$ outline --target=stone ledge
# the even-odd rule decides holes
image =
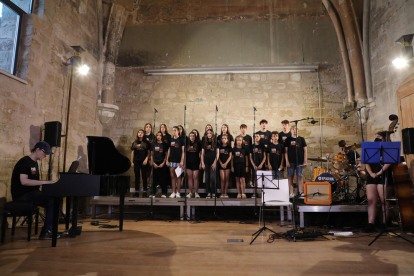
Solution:
[[[15,76],[9,73],[2,70],[0,70],[0,74],[3,75],[4,75],[19,82],[24,84],[28,84],[29,83],[25,80]]]

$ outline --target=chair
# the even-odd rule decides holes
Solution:
[[[31,237],[31,230],[32,226],[33,216],[35,213],[35,234],[38,235],[38,226],[39,208],[32,202],[15,202],[13,201],[5,203],[3,212],[3,216],[1,234],[1,243],[4,243],[7,220],[8,217],[13,217],[12,224],[12,237],[15,232],[16,221],[16,217],[27,217],[28,223],[28,236],[27,240],[30,241]]]
[[[264,195],[262,197],[262,208],[269,207],[280,207],[281,217],[281,221],[285,220],[284,219],[283,206],[287,206],[291,213],[290,217],[292,222],[293,227],[295,222],[294,219],[294,214],[293,205],[289,199],[289,185],[287,179],[280,180],[275,180],[271,181],[277,186],[279,181],[279,189],[265,189],[275,187],[272,183],[265,183],[268,181],[265,181]]]

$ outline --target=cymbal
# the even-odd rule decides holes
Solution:
[[[347,147],[345,147],[345,150],[348,150],[357,148],[361,148],[362,144],[355,144]]]
[[[329,161],[327,159],[323,158],[308,158],[308,160],[320,162],[324,162]]]

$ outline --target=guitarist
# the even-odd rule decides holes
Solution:
[[[375,232],[375,222],[377,206],[378,198],[380,198],[382,208],[382,212],[384,212],[384,193],[384,187],[383,183],[386,183],[387,188],[386,192],[388,196],[390,188],[392,189],[392,177],[390,168],[391,164],[386,164],[381,168],[381,163],[376,163],[372,164],[366,164],[367,180],[366,190],[367,194],[368,204],[368,226],[360,231],[366,233],[371,233]],[[386,142],[388,133],[387,131],[381,131],[376,133],[374,142]],[[383,218],[384,225],[387,221],[388,215],[388,202],[386,202],[386,218]],[[385,176],[385,180],[383,179]]]

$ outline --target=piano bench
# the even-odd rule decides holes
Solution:
[[[7,220],[8,216],[13,218],[12,223],[12,230],[11,234],[14,235],[15,231],[16,221],[16,217],[26,217],[28,221],[28,235],[27,240],[30,241],[31,237],[31,231],[33,219],[33,215],[35,215],[35,234],[38,235],[38,224],[39,210],[38,206],[31,202],[16,202],[12,201],[4,204],[3,215],[2,225],[1,230],[1,243],[4,243]]]

